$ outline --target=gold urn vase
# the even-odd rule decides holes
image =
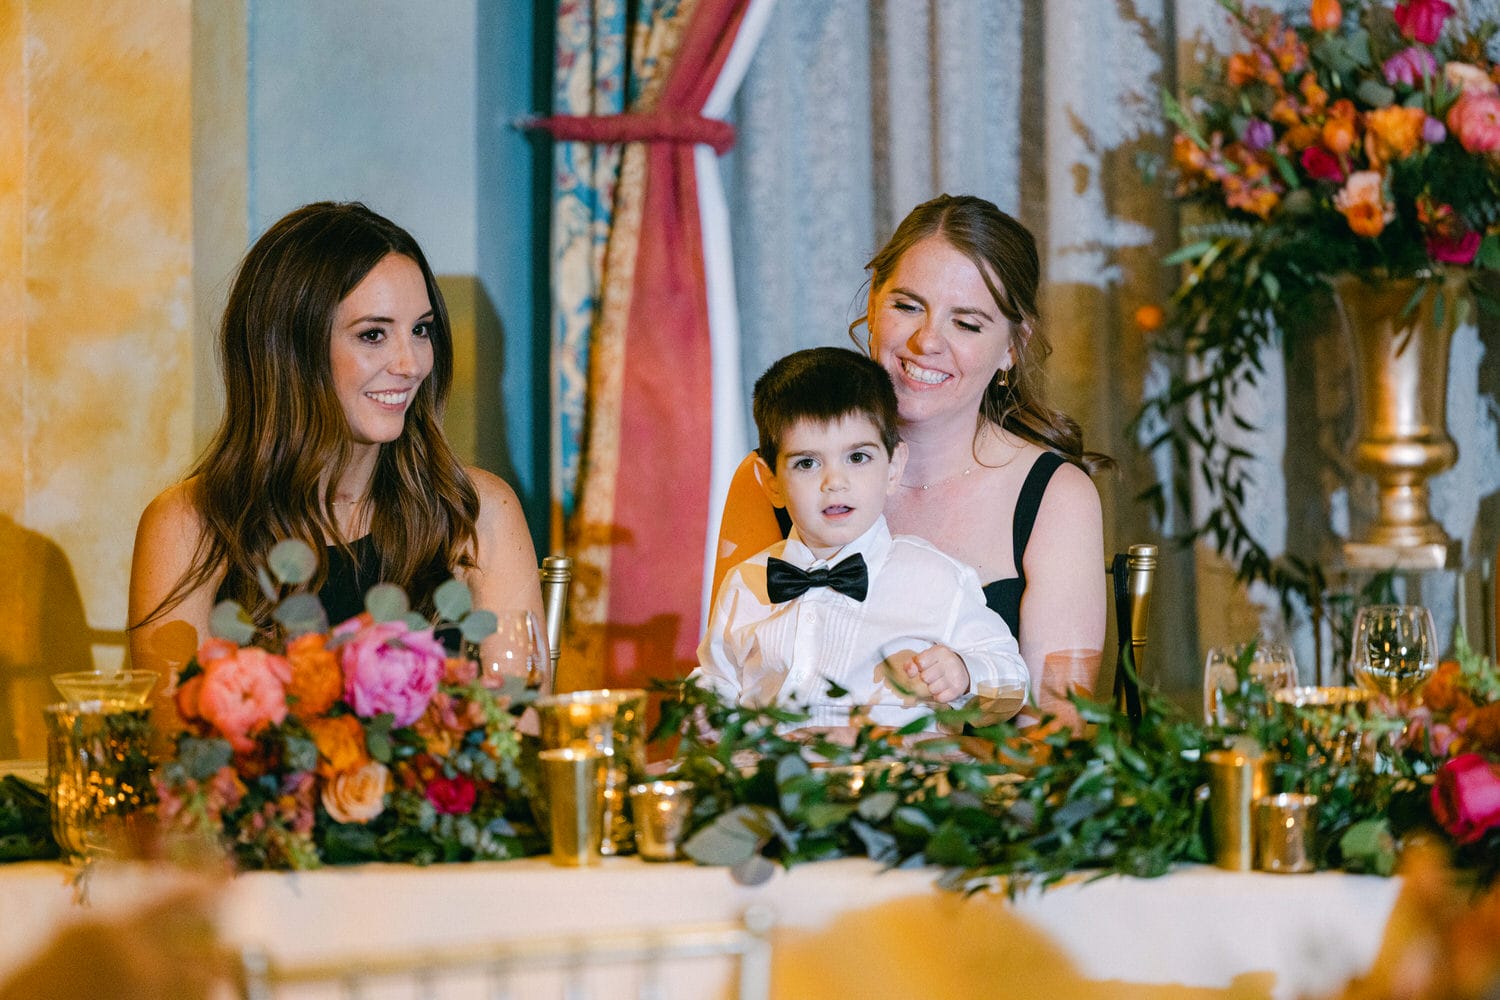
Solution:
[[[1379,494],[1376,518],[1343,546],[1345,562],[1355,568],[1443,569],[1457,557],[1457,546],[1430,514],[1427,481],[1456,463],[1458,451],[1446,428],[1446,397],[1450,343],[1455,330],[1472,306],[1466,273],[1446,270],[1425,278],[1364,278],[1348,275],[1334,279],[1335,302],[1352,346],[1355,384],[1356,429],[1351,458],[1355,469],[1375,480]]]

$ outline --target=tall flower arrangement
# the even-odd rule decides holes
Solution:
[[[1315,567],[1271,559],[1240,517],[1252,457],[1225,441],[1219,428],[1244,419],[1234,412],[1234,391],[1258,382],[1262,356],[1335,275],[1436,278],[1438,268],[1495,269],[1500,259],[1500,71],[1489,55],[1496,25],[1463,22],[1445,0],[1316,0],[1283,14],[1229,0],[1218,0],[1240,30],[1240,47],[1208,67],[1205,82],[1181,102],[1164,94],[1165,112],[1172,125],[1172,194],[1199,214],[1186,245],[1167,260],[1184,269],[1158,347],[1193,361],[1147,401],[1137,423],[1149,448],[1170,451],[1181,471],[1171,486],[1182,509],[1188,509],[1195,471],[1211,495],[1210,511],[1191,527],[1191,537],[1207,537],[1236,564],[1242,577],[1312,596],[1319,587]],[[1164,508],[1164,486],[1147,495]]]
[[[485,683],[473,658],[449,655],[436,633],[441,628],[468,646],[494,631],[494,614],[472,608],[468,589],[454,580],[435,593],[436,622],[413,613],[401,588],[383,584],[369,591],[364,613],[330,630],[318,600],[300,589],[313,573],[314,555],[302,543],[285,542],[271,551],[263,587],[292,590],[277,606],[273,630],[258,630],[235,602],[223,602],[214,611],[211,637],[177,677],[173,696],[185,729],[176,737],[176,755],[158,771],[159,818],[168,833],[194,833],[226,844],[243,868],[307,868],[329,863],[375,860],[430,862],[519,856],[539,848],[522,791],[519,736],[514,721],[529,699],[520,680],[498,689]]]

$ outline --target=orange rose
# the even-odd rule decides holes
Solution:
[[[1377,169],[1392,161],[1410,156],[1421,145],[1423,127],[1426,117],[1424,109],[1390,106],[1367,112],[1364,117],[1366,126],[1365,149],[1373,167]]]
[[[1422,689],[1422,702],[1433,711],[1439,713],[1467,712],[1473,709],[1473,703],[1462,689],[1462,679],[1459,665],[1456,660],[1444,660]]]
[[[369,761],[363,728],[356,716],[344,715],[335,717],[320,717],[306,720],[306,724],[319,753],[317,773],[325,778],[359,769]]]
[[[1355,122],[1356,112],[1353,103],[1347,99],[1341,99],[1330,106],[1328,119],[1323,126],[1322,135],[1324,145],[1337,156],[1342,156],[1348,153],[1356,138]]]
[[[1500,751],[1500,701],[1476,708],[1467,716],[1468,724],[1465,730],[1466,742],[1469,748],[1492,752]]]
[[[200,718],[198,701],[203,682],[203,674],[200,672],[178,686],[174,694],[174,700],[180,717],[185,721],[191,721]]]
[[[1319,85],[1315,73],[1310,72],[1303,75],[1299,84],[1299,90],[1308,110],[1312,112],[1321,112],[1327,107],[1328,95],[1327,91]]]
[[[384,808],[384,798],[391,785],[389,770],[380,762],[371,762],[354,771],[333,776],[323,786],[321,800],[330,817],[341,823],[366,823],[380,815]]]
[[[1339,0],[1313,0],[1310,11],[1310,23],[1314,30],[1321,32],[1334,31],[1340,27],[1343,17],[1343,9]]]
[[[305,720],[327,712],[342,693],[343,679],[335,654],[326,649],[326,639],[322,634],[310,633],[289,641],[286,655],[292,666],[291,680],[287,687],[289,708],[293,715]]]
[[[1198,174],[1204,172],[1208,166],[1209,160],[1207,154],[1196,142],[1184,135],[1179,134],[1174,137],[1173,144],[1173,161],[1187,173]]]
[[[1334,202],[1336,209],[1344,215],[1350,227],[1356,234],[1374,238],[1382,232],[1386,224],[1395,218],[1394,208],[1387,204],[1384,198],[1383,176],[1377,171],[1360,171],[1351,175],[1343,188],[1335,195]]]
[[[1260,76],[1255,56],[1247,53],[1235,53],[1230,56],[1227,65],[1227,78],[1230,85],[1237,88],[1255,80]]]
[[[1321,137],[1321,130],[1314,126],[1304,123],[1300,123],[1287,130],[1282,139],[1285,146],[1293,152],[1299,152],[1318,143]]]

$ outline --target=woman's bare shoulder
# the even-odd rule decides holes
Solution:
[[[477,467],[470,466],[464,469],[474,486],[480,502],[482,518],[488,513],[492,516],[507,510],[520,511],[520,502],[515,490],[505,480],[491,472]]]
[[[1054,473],[1043,496],[1042,512],[1079,515],[1091,513],[1096,520],[1102,517],[1101,501],[1097,487],[1086,471],[1071,462],[1064,462]]]
[[[143,510],[136,535],[161,540],[175,539],[190,540],[195,547],[202,530],[203,521],[198,502],[198,481],[194,478],[176,483],[159,493]]]

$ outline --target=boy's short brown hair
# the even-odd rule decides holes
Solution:
[[[754,385],[752,410],[759,437],[758,454],[775,472],[782,439],[799,420],[832,422],[853,414],[868,417],[876,428],[889,456],[900,441],[897,419],[897,400],[890,376],[877,362],[855,351],[837,347],[817,347],[794,352],[773,363]]]

